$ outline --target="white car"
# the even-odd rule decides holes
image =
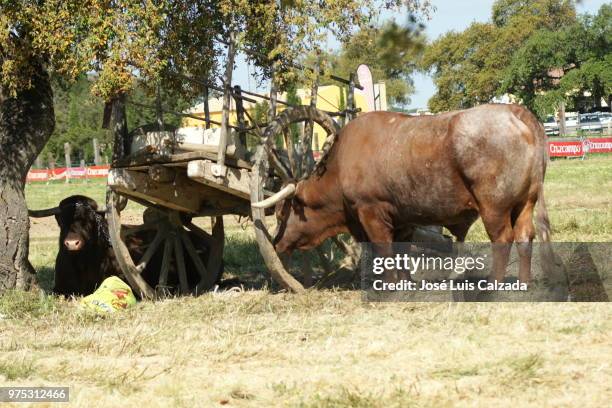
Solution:
[[[545,129],[546,134],[550,136],[555,136],[559,135],[559,126],[556,121],[554,116],[548,116],[543,123],[543,125]]]
[[[603,129],[602,124],[600,120],[599,115],[595,114],[583,114],[579,116],[580,124],[580,130],[586,132],[597,132],[601,133]]]
[[[578,115],[567,115],[565,118],[565,126],[568,127],[574,127],[578,126]]]
[[[600,112],[599,115],[599,119],[601,123],[604,128],[607,128],[612,121],[612,113],[608,112]]]

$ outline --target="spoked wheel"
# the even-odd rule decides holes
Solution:
[[[292,150],[292,144],[288,144],[288,150],[289,166],[285,165],[279,154],[274,148],[274,142],[278,136],[286,134],[290,128],[292,124],[311,121],[321,126],[327,134],[326,142],[323,147],[322,161],[324,160],[339,131],[339,127],[329,115],[313,107],[307,106],[300,106],[286,109],[268,126],[255,154],[251,177],[251,203],[261,202],[264,198],[264,186],[274,185],[271,179],[279,178],[284,184],[295,182],[294,176],[300,166],[295,159],[298,155]],[[300,282],[290,274],[276,252],[272,243],[273,238],[267,227],[264,208],[252,207],[252,213],[258,245],[265,262],[273,278],[286,289],[296,292],[304,292],[304,284],[309,287],[312,283],[308,278],[308,273],[303,273],[304,279]],[[357,263],[354,259],[359,257],[358,249],[351,243],[336,237],[331,240],[345,256],[353,258],[352,263]],[[334,272],[332,266],[332,261],[321,248],[316,248],[326,276]],[[302,269],[308,269],[310,265],[302,265]],[[315,170],[325,163],[318,163]],[[333,248],[329,253],[334,253]]]
[[[126,206],[125,197],[110,189],[107,195],[107,215],[109,227],[109,236],[120,268],[134,290],[143,298],[153,299],[173,294],[199,294],[211,289],[222,273],[222,259],[224,240],[224,232],[222,216],[213,218],[212,232],[210,234],[193,223],[185,213],[160,207],[138,200],[139,203],[148,206],[143,215],[142,224],[123,226],[121,213]]]

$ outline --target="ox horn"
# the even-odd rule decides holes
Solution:
[[[52,216],[59,214],[61,211],[59,207],[55,207],[46,209],[38,210],[32,210],[28,209],[28,215],[31,217],[38,218]]]
[[[261,208],[265,209],[273,206],[280,201],[288,197],[292,196],[295,192],[296,188],[295,184],[291,183],[286,186],[278,192],[264,200],[258,202],[252,203],[252,207],[257,208]]]

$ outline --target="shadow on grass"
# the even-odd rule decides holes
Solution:
[[[246,289],[259,289],[267,287],[274,291],[282,289],[279,285],[271,279],[259,250],[258,244],[253,238],[239,234],[233,234],[226,237],[224,256],[225,273],[223,278],[238,278]],[[327,240],[319,249],[328,256],[327,269],[331,271],[331,275],[327,273],[322,261],[316,251],[295,251],[285,264],[289,272],[301,282],[304,283],[304,264],[309,263],[313,273],[313,281],[316,286],[323,288],[355,289],[360,287],[359,272],[342,267],[343,254]]]
[[[256,290],[268,288],[274,292],[283,289],[270,276],[261,254],[257,243],[252,235],[242,232],[227,234],[224,251],[224,269],[223,280],[238,279],[245,289]],[[354,271],[342,267],[341,262],[344,256],[337,248],[327,241],[320,247],[329,260],[327,267],[332,273],[328,274],[318,254],[314,251],[295,251],[287,264],[290,273],[303,283],[304,279],[303,266],[307,261],[311,266],[314,284],[321,288],[331,288],[352,289],[359,288],[359,274]],[[40,245],[32,249],[38,253],[34,263],[37,274],[38,285],[45,293],[50,294],[54,284],[54,268],[56,249],[55,243],[47,245]]]
[[[46,292],[44,293],[50,293],[53,288],[54,284],[54,267],[44,266],[37,268],[37,282],[40,288]]]

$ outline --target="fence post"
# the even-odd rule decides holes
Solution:
[[[272,123],[276,117],[277,105],[277,90],[276,83],[274,77],[274,69],[273,66],[271,70],[270,83],[270,100],[267,121],[268,125]],[[277,139],[272,141],[273,145],[278,147],[283,142],[279,142],[279,138],[277,135]]]
[[[565,108],[565,103],[561,102],[559,106],[559,135],[563,138],[566,134],[566,129]]]
[[[206,85],[204,88],[204,104],[205,124],[205,128],[208,129],[211,127],[210,118],[209,97],[209,89]]]
[[[222,121],[217,157],[217,163],[211,169],[214,176],[218,178],[225,178],[227,170],[225,166],[225,160],[227,148],[228,134],[230,131],[229,119],[232,89],[231,90],[232,75],[234,67],[235,47],[235,31],[230,31],[225,71],[223,81],[223,102]]]
[[[347,110],[346,114],[347,122],[355,118],[355,97],[354,99],[355,92],[355,74],[351,73],[350,75],[348,95],[347,98]]]
[[[236,109],[236,113],[239,130],[239,140],[243,147],[246,147],[247,143],[246,138],[246,126],[245,115],[244,111],[243,100],[241,97],[241,87],[238,85],[234,85],[234,97]]]
[[[80,170],[81,168],[84,172],[83,177],[86,182],[87,180],[87,172],[86,168],[85,161],[86,160],[82,159],[80,161]]]
[[[98,140],[97,138],[94,138],[93,141],[93,142],[94,164],[97,166],[101,164],[100,152]]]
[[[55,171],[56,165],[55,159],[51,152],[48,152],[47,156],[48,166],[50,170],[50,174],[47,180],[47,185],[51,181],[51,177],[55,175]]]
[[[301,146],[302,151],[301,158],[301,175],[309,174],[311,169],[314,165],[314,158],[312,148],[314,125],[314,121],[310,120],[305,124]],[[315,73],[316,77],[311,88],[311,93],[310,106],[315,109],[317,105],[318,83],[320,70],[317,62],[316,70]],[[318,140],[316,144],[318,145]]]
[[[68,183],[70,182],[70,178],[71,158],[71,147],[69,142],[64,143],[65,162],[65,166],[66,170],[65,169],[66,178],[65,182]]]

